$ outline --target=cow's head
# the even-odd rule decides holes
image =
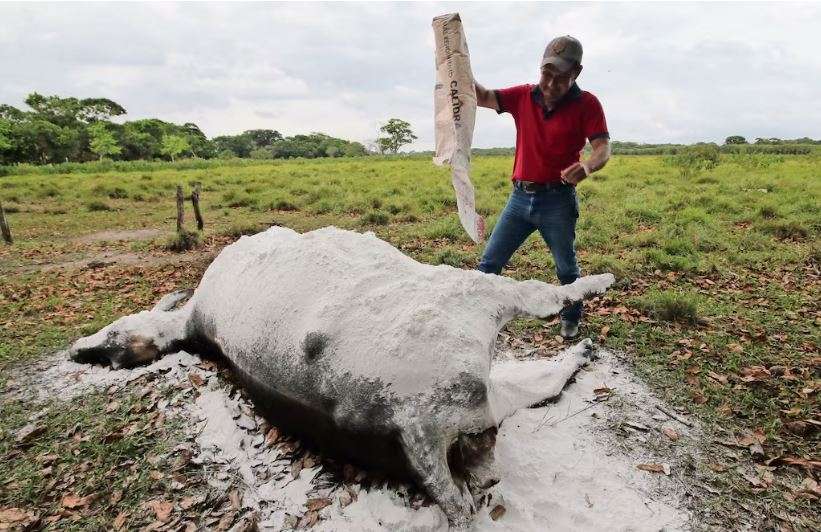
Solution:
[[[69,348],[68,353],[72,360],[84,363],[109,363],[113,369],[135,366],[151,362],[160,355],[165,353],[184,339],[186,328],[188,313],[185,309],[173,310],[180,302],[188,299],[192,292],[188,290],[166,295],[150,310],[122,317],[94,334],[79,339]]]

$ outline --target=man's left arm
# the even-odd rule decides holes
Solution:
[[[576,185],[590,174],[599,170],[605,166],[611,155],[611,150],[609,138],[605,136],[592,139],[591,141],[592,151],[590,157],[584,161],[576,162],[561,172],[561,176],[563,183]]]

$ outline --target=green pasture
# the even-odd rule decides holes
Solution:
[[[818,420],[819,364],[821,229],[821,155],[722,154],[716,168],[685,171],[664,156],[615,156],[607,166],[578,187],[581,208],[576,244],[583,273],[613,272],[619,281],[606,297],[589,303],[584,333],[623,353],[664,399],[697,415],[723,439],[761,428],[767,438],[764,447],[768,457],[782,455],[810,457],[818,450],[818,430],[797,431],[795,421]],[[120,315],[143,308],[166,291],[196,283],[208,259],[89,269],[43,269],[44,265],[79,259],[107,251],[150,257],[167,256],[166,244],[175,227],[175,188],[180,183],[189,194],[192,182],[202,183],[202,206],[206,224],[201,249],[213,252],[237,236],[277,224],[305,231],[329,225],[375,233],[419,261],[474,269],[482,252],[460,228],[448,169],[433,166],[428,158],[363,158],[162,164],[156,168],[143,164],[95,173],[32,173],[0,177],[0,200],[6,211],[16,243],[0,247],[0,390],[15,364],[52,352]],[[479,210],[491,229],[510,192],[511,157],[481,156],[474,158],[472,175]],[[713,479],[731,502],[739,497],[802,512],[810,510],[810,501],[789,496],[792,470],[783,471],[783,483],[762,495],[731,470]],[[505,275],[556,282],[552,260],[542,241],[534,234],[515,257]],[[533,343],[552,341],[557,329],[538,320],[516,320],[508,330]],[[157,228],[164,233],[148,240],[103,241],[83,239],[99,231]],[[11,437],[21,415],[0,422],[0,440]],[[764,367],[767,376],[750,380],[751,367]],[[194,230],[190,207],[187,212],[187,229]],[[192,250],[179,257],[197,257],[203,250]]]

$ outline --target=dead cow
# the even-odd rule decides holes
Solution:
[[[591,345],[589,339],[562,353],[559,360],[531,362],[519,371],[508,371],[505,387],[492,379],[491,361],[498,332],[511,318],[522,315],[545,317],[558,313],[564,306],[605,290],[614,280],[611,274],[584,277],[569,285],[555,286],[533,280],[523,281],[467,270],[418,263],[371,233],[361,234],[330,227],[303,234],[285,228],[275,227],[227,246],[210,265],[194,293],[178,292],[165,297],[151,310],[124,317],[90,336],[77,340],[69,350],[75,361],[109,362],[114,369],[147,363],[160,355],[180,349],[217,352],[227,359],[257,404],[272,421],[327,451],[394,474],[409,474],[425,488],[455,527],[467,524],[475,507],[472,494],[494,482],[492,463],[496,429],[505,416],[558,394],[567,380],[586,361]]]

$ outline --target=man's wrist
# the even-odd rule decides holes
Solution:
[[[580,164],[583,169],[585,173],[585,177],[589,176],[592,172],[592,170],[587,161],[580,161]]]

